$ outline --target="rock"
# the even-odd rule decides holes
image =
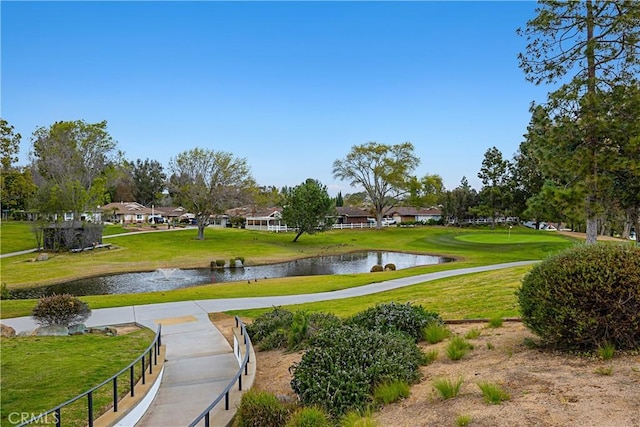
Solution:
[[[74,325],[70,325],[68,329],[69,331],[69,335],[81,335],[86,333],[87,329],[85,325],[83,324],[78,324]]]
[[[36,329],[35,334],[39,336],[65,336],[69,335],[69,330],[66,326],[58,325],[52,325],[48,326],[42,327]]]
[[[0,325],[0,336],[7,338],[10,338],[16,336],[16,332],[15,329],[7,325],[1,324]]]
[[[36,261],[47,261],[49,258],[47,253],[42,253],[37,256]]]

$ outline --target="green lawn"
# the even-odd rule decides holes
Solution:
[[[303,235],[297,243],[292,243],[292,234],[262,232],[236,229],[207,229],[204,242],[196,240],[196,229],[189,229],[158,233],[134,234],[108,238],[115,248],[76,254],[52,254],[47,262],[27,262],[33,255],[2,259],[1,268],[2,280],[9,288],[59,282],[78,277],[128,271],[147,271],[162,267],[206,267],[212,260],[243,256],[249,265],[288,260],[302,257],[374,249],[426,253],[456,258],[457,262],[384,273],[281,278],[261,281],[259,286],[241,286],[237,283],[207,285],[172,291],[140,294],[82,297],[93,308],[99,308],[197,299],[243,297],[321,292],[363,285],[376,281],[441,270],[522,260],[542,259],[555,252],[575,244],[573,239],[518,227],[512,230],[464,229],[437,227],[419,227],[415,228],[391,228],[380,230],[339,230],[313,235]],[[36,301],[9,301],[1,301],[1,317],[12,317],[29,314]]]
[[[56,406],[88,390],[104,381],[124,368],[139,356],[151,343],[155,335],[154,331],[144,328],[126,335],[112,337],[101,335],[83,335],[59,337],[24,337],[0,338],[0,343],[2,350],[1,369],[2,375],[0,381],[2,396],[0,419],[2,425],[12,425],[17,415],[8,416],[13,413],[39,414]],[[62,426],[86,426],[87,415],[86,410],[87,401],[85,397],[62,411]],[[101,388],[94,396],[95,417],[112,402],[113,388],[109,385]],[[129,375],[122,375],[118,381],[120,394],[126,394],[129,389]],[[139,376],[140,370],[138,365],[136,372]]]

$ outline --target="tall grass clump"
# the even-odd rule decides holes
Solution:
[[[614,345],[609,343],[605,343],[605,344],[598,346],[597,350],[598,354],[601,359],[606,361],[610,360],[614,357],[615,351],[615,347]]]
[[[442,324],[438,322],[432,322],[423,329],[422,338],[429,343],[432,344],[438,343],[449,337],[451,334],[448,328]]]
[[[445,400],[453,398],[458,395],[463,382],[465,380],[461,377],[453,381],[449,379],[437,379],[433,381],[433,387],[438,391],[440,396]]]
[[[578,246],[564,251],[534,266],[524,278],[517,295],[524,324],[536,334],[548,345],[562,349],[584,351],[596,350],[601,343],[609,343],[619,350],[634,350],[640,348],[640,265],[640,247],[624,244],[594,244]]]
[[[496,404],[506,400],[509,400],[510,398],[509,394],[505,391],[497,384],[485,382],[476,383],[482,392],[484,398],[487,403]]]
[[[361,411],[357,410],[353,410],[348,412],[340,418],[339,425],[341,427],[378,427],[378,425],[372,416],[370,411],[368,410]]]
[[[408,397],[410,393],[410,385],[404,381],[395,380],[385,382],[376,386],[373,393],[374,401],[377,403],[387,405]]]
[[[447,346],[446,351],[448,358],[455,361],[462,359],[473,347],[467,340],[460,336],[456,335],[450,341]]]
[[[273,394],[252,388],[242,395],[234,420],[233,427],[285,427],[289,416],[289,409],[282,403]]]
[[[326,412],[320,408],[316,407],[303,407],[295,411],[290,417],[285,427],[331,427],[332,425]]]

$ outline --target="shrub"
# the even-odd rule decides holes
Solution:
[[[42,326],[58,325],[67,326],[84,322],[91,315],[91,311],[86,303],[71,295],[67,294],[54,294],[54,295],[42,297],[38,302],[31,315],[37,323]]]
[[[331,424],[325,411],[317,407],[305,407],[297,410],[293,413],[286,424],[286,427],[330,427]]]
[[[382,265],[376,264],[371,268],[370,272],[379,272],[384,271],[384,269]]]
[[[391,302],[389,303],[379,304],[355,315],[350,319],[350,323],[367,329],[376,330],[382,332],[395,331],[399,331],[408,335],[416,341],[422,339],[423,329],[430,324],[435,323],[443,324],[441,317],[436,313],[426,311],[422,306],[414,306],[409,303],[403,304]]]
[[[373,393],[374,401],[377,403],[386,405],[408,397],[410,393],[410,385],[403,381],[395,380],[391,381],[385,382],[376,386]]]
[[[497,384],[491,383],[484,381],[477,384],[481,390],[484,398],[487,403],[496,404],[506,400],[509,400],[510,398],[509,394],[505,391]]]
[[[454,381],[449,380],[451,379],[438,379],[434,380],[433,384],[434,388],[438,391],[441,397],[446,400],[456,397],[459,393],[461,386],[463,382],[463,378],[461,377]]]
[[[5,300],[10,299],[11,295],[11,293],[6,284],[7,283],[2,283],[0,286],[0,300]]]
[[[292,321],[288,334],[288,341],[287,341],[289,349],[294,349],[302,344],[306,340],[307,336],[309,320],[309,315],[304,311],[297,311],[294,315]]]
[[[385,265],[384,268],[385,271],[395,271],[396,269],[396,265],[392,263],[389,263]]]
[[[260,350],[285,349],[291,350],[309,347],[309,340],[320,331],[326,328],[342,324],[341,319],[332,314],[318,312],[309,314],[302,312],[293,313],[279,307],[274,307],[272,311],[264,313],[256,318],[251,324],[247,325],[247,331],[255,347]]]
[[[312,347],[302,356],[301,361],[290,368],[293,374],[291,387],[304,405],[319,405],[336,417],[354,409],[364,409],[371,401],[371,395],[374,385],[385,381],[402,380],[410,384],[419,380],[421,375],[418,368],[424,359],[424,355],[411,339],[400,333],[382,333],[376,330],[366,329],[351,325],[344,325],[323,330],[312,339]]]
[[[259,316],[251,323],[246,326],[247,332],[251,338],[253,344],[258,348],[262,350],[284,347],[286,347],[288,340],[288,331],[293,320],[293,313],[279,307],[274,307],[272,311],[266,312]]]
[[[226,262],[224,259],[216,259],[215,262],[216,266],[220,268],[224,267]]]
[[[548,344],[554,347],[575,350],[593,350],[605,342],[623,350],[640,348],[640,248],[629,245],[598,244],[577,246],[552,257],[533,267],[523,280],[521,288],[517,292],[523,323]]]
[[[287,408],[273,394],[252,388],[242,395],[236,414],[234,421],[234,427],[274,427],[285,426],[289,412]]]

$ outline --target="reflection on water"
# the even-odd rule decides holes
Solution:
[[[84,295],[93,295],[135,293],[170,290],[205,284],[236,281],[253,282],[268,278],[296,276],[339,274],[350,274],[368,272],[374,264],[378,264],[383,266],[390,263],[395,264],[397,269],[407,268],[422,265],[431,265],[448,261],[442,257],[391,252],[372,251],[308,258],[283,263],[236,268],[216,269],[203,268],[193,269],[162,268],[152,272],[128,273],[82,279],[54,285],[12,291],[12,298],[22,299],[27,298],[38,298],[45,295],[66,293],[79,296]]]

